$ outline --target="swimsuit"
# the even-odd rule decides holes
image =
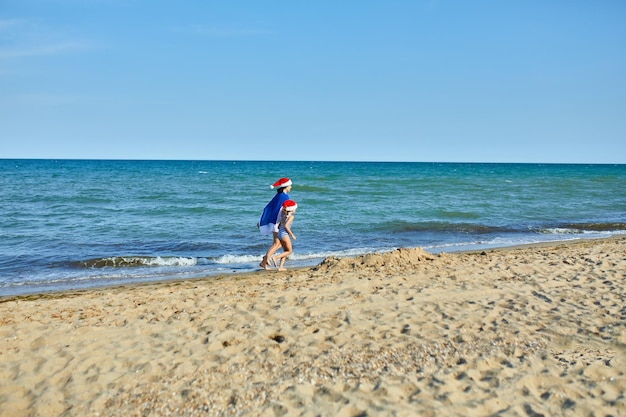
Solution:
[[[281,216],[279,220],[278,233],[278,237],[281,241],[282,240],[289,235],[285,228],[285,224],[290,216],[289,214],[283,217],[281,213]]]

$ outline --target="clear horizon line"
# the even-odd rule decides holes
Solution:
[[[274,162],[278,163],[305,162],[338,163],[411,163],[434,164],[438,163],[443,164],[509,164],[562,165],[626,165],[626,162],[531,162],[527,161],[523,162],[505,161],[447,161],[441,160],[423,161],[383,160],[324,160],[302,159],[282,159],[278,160],[266,159],[205,159],[177,158],[173,159],[157,158],[106,158],[52,157],[0,157],[0,160],[13,161],[17,160],[40,161],[125,161],[133,162],[131,161],[178,162]]]

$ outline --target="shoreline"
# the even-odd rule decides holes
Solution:
[[[146,286],[183,282],[188,282],[210,280],[214,279],[219,280],[226,279],[230,277],[234,279],[242,279],[247,276],[251,275],[267,273],[280,273],[273,269],[268,271],[260,269],[254,271],[221,273],[213,275],[206,275],[189,278],[170,278],[151,280],[144,282],[134,282],[114,284],[108,284],[96,285],[83,288],[74,288],[43,291],[37,291],[30,293],[11,295],[0,295],[0,303],[17,299],[30,299],[42,297],[49,298],[63,297],[66,293],[70,294],[75,293],[81,293],[93,291],[101,291],[109,289],[119,289]],[[485,252],[514,250],[537,247],[538,248],[573,244],[594,241],[600,241],[626,238],[625,234],[618,234],[600,238],[576,238],[568,240],[562,240],[546,241],[494,247],[453,251],[448,252],[444,251],[432,252],[433,257],[441,254],[472,254]],[[296,271],[303,272],[320,265],[316,265],[288,268],[288,271]],[[355,256],[342,256],[336,258],[343,259],[351,259],[378,254],[378,252],[374,252]],[[423,249],[418,247],[412,247],[410,248],[397,248],[402,250]],[[431,251],[424,249],[427,253]],[[324,258],[320,262],[324,262]]]
[[[63,297],[74,293],[79,294],[92,291],[103,291],[109,289],[118,289],[175,283],[180,282],[188,282],[210,280],[214,279],[221,280],[231,277],[238,279],[251,275],[267,273],[280,273],[273,269],[268,271],[260,269],[253,271],[220,273],[187,278],[168,278],[160,279],[113,284],[96,284],[85,287],[36,291],[20,294],[0,295],[0,304],[8,301],[22,299],[51,298]],[[557,240],[536,242],[512,245],[452,251],[444,251],[430,252],[427,248],[423,250],[435,256],[442,254],[470,254],[495,251],[503,251],[537,247],[538,248],[563,245],[575,244],[579,242],[599,241],[626,238],[626,234],[616,234],[607,237],[581,238],[575,238],[567,240]],[[288,271],[295,271],[304,272],[318,265],[303,266],[288,268]],[[354,256],[336,257],[342,259],[350,259],[373,255],[380,253],[390,253],[388,252],[375,252]],[[424,249],[420,247],[397,248],[403,250]],[[322,259],[320,263],[326,260]]]
[[[0,354],[0,416],[243,415],[363,416],[368,415],[430,416],[537,415],[626,415],[626,235],[603,238],[540,243],[470,251],[432,254],[417,248],[346,258],[327,258],[316,266],[289,269],[284,272],[264,271],[33,294],[0,298],[0,333],[5,349]]]

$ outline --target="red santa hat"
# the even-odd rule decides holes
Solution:
[[[280,179],[276,181],[273,185],[270,186],[270,188],[283,188],[292,185],[292,181],[288,178],[280,178]]]
[[[297,209],[297,205],[295,201],[293,200],[285,200],[287,201],[283,202],[282,207],[287,211],[293,211]]]

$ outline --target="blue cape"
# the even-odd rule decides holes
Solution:
[[[277,220],[281,210],[283,202],[289,199],[288,193],[281,192],[276,194],[273,198],[265,207],[259,221],[259,229],[262,234],[271,234],[277,230]]]

